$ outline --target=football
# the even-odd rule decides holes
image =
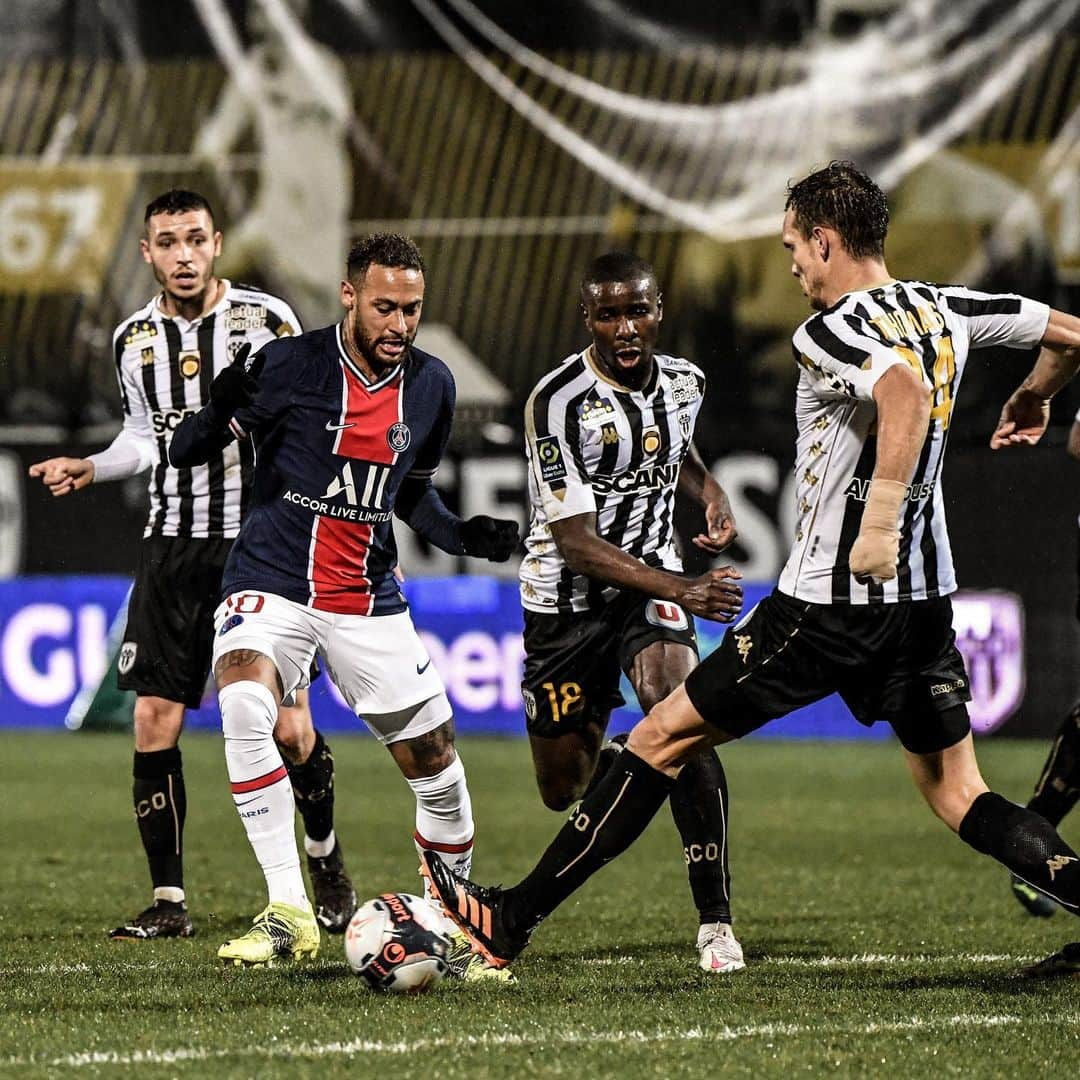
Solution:
[[[374,990],[396,993],[421,993],[439,984],[448,971],[447,956],[450,945],[444,917],[425,899],[408,894],[388,892],[366,902],[353,915],[346,931],[344,947],[349,966]]]

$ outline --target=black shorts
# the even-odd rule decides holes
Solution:
[[[684,687],[696,709],[705,719],[732,736],[742,736],[776,718],[837,691],[861,724],[889,721],[904,747],[915,753],[932,753],[958,743],[970,730],[966,709],[958,707],[971,700],[963,659],[955,644],[951,602],[947,597],[913,602],[871,605],[823,605],[804,602],[775,591],[728,631],[719,647],[689,675]]]
[[[119,688],[182,703],[194,709],[200,705],[209,673],[214,635],[213,614],[219,603],[223,571],[233,540],[216,538],[149,537],[142,542],[134,587],[129,602],[127,622],[118,668]]]
[[[552,739],[592,724],[606,725],[610,711],[626,702],[619,689],[620,669],[628,672],[637,654],[655,641],[668,641],[687,645],[697,656],[697,640],[692,616],[673,603],[651,600],[635,592],[620,593],[599,611],[559,614],[524,611],[524,644],[526,653],[522,686],[528,734]]]

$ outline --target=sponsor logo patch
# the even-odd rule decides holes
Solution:
[[[244,622],[243,616],[239,614],[233,614],[224,621],[218,632],[219,637],[224,635]]]
[[[388,429],[387,436],[387,441],[390,449],[396,453],[401,453],[410,445],[411,439],[411,432],[408,426],[402,422],[397,422]]]
[[[179,354],[179,365],[182,376],[187,379],[192,379],[198,375],[201,367],[201,356],[199,351],[194,351],[184,352]]]
[[[615,407],[607,400],[600,397],[583,402],[578,408],[581,426],[589,431],[602,428],[613,421],[616,415]]]
[[[667,601],[650,600],[646,605],[645,614],[647,621],[654,626],[677,630],[686,630],[689,624],[685,611],[677,604]]]
[[[691,404],[699,399],[701,395],[697,380],[692,373],[684,373],[676,376],[671,379],[674,402],[676,406]]]
[[[137,654],[137,644],[133,642],[124,642],[121,648],[118,659],[118,670],[120,674],[127,674],[132,668],[135,662]]]
[[[143,342],[152,340],[158,336],[158,330],[156,324],[151,321],[137,321],[130,326],[123,340],[123,347],[127,349]]]
[[[147,366],[151,365],[155,362],[156,356],[154,348],[151,346],[146,346],[141,351],[141,362],[143,366]]]
[[[661,447],[662,441],[659,426],[653,425],[644,429],[642,433],[642,449],[645,454],[650,455],[657,453]]]
[[[930,687],[930,692],[933,697],[943,696],[965,688],[967,682],[963,679],[957,679],[951,682],[932,684]]]
[[[567,473],[560,444],[557,436],[546,436],[537,439],[536,446],[537,459],[540,463],[541,480],[548,483],[566,478]]]
[[[247,304],[239,304],[233,306],[226,314],[225,321],[226,329],[231,332],[248,332],[263,328],[266,324],[267,312],[265,305]]]

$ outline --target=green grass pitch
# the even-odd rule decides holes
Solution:
[[[894,745],[748,741],[725,752],[731,787],[731,853],[737,931],[747,951],[748,970],[730,977],[700,973],[692,945],[696,925],[675,830],[665,810],[634,849],[596,877],[538,931],[512,989],[446,984],[420,998],[378,997],[347,972],[340,938],[327,938],[314,965],[268,971],[221,969],[213,953],[264,904],[261,878],[231,804],[219,738],[192,734],[183,744],[188,792],[187,887],[199,935],[190,941],[111,943],[105,931],[144,905],[150,889],[130,808],[130,740],[122,735],[4,735],[0,761],[3,851],[0,871],[0,1076],[240,1077],[425,1075],[434,1077],[808,1075],[1080,1076],[1080,979],[1038,984],[1016,978],[1019,966],[1080,937],[1080,922],[1062,911],[1047,921],[1029,918],[1009,895],[1005,873],[951,836],[921,804]],[[362,899],[387,889],[420,891],[411,841],[413,798],[386,755],[371,739],[336,737],[338,829]],[[476,878],[512,882],[528,869],[561,821],[536,796],[525,742],[462,739],[477,821]],[[1016,800],[1026,799],[1045,753],[1043,745],[998,742],[979,747],[989,783]],[[1065,837],[1080,845],[1080,812],[1065,824]]]

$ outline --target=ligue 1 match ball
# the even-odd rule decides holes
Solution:
[[[374,990],[395,993],[419,993],[431,989],[443,979],[448,970],[447,957],[450,941],[446,933],[446,919],[427,900],[410,894],[388,892],[366,902],[354,913],[346,931],[344,947],[349,967]]]

